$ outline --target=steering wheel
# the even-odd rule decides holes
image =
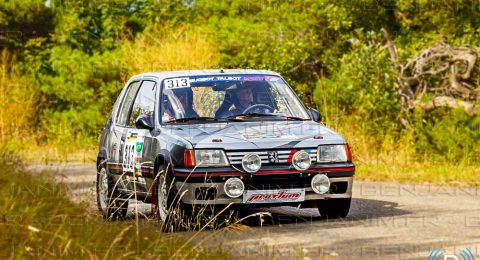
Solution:
[[[269,113],[273,113],[274,109],[270,106],[265,104],[254,104],[256,105],[252,105],[247,108],[243,111],[243,114],[248,114],[246,113],[250,112],[255,109],[260,108],[264,108],[269,110]]]

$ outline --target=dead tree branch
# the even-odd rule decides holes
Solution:
[[[395,85],[402,103],[402,108],[405,113],[413,109],[420,108],[427,112],[429,112],[439,107],[445,107],[462,109],[470,115],[475,115],[479,113],[474,103],[479,99],[480,93],[480,69],[477,60],[480,53],[479,48],[468,46],[454,46],[446,43],[440,42],[426,49],[421,51],[411,59],[407,61],[405,65],[398,64],[398,55],[395,46],[389,38],[388,34],[384,28],[381,31],[385,41],[382,50],[388,49],[392,60],[399,70]]]

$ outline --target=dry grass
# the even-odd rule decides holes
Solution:
[[[35,107],[35,103],[36,92],[32,82],[28,81],[19,74],[16,64],[16,57],[12,55],[4,48],[0,55],[0,143],[18,143],[23,141],[32,139],[32,121],[36,111]]]
[[[360,180],[415,183],[424,183],[457,186],[480,186],[480,181],[478,177],[480,170],[477,166],[470,165],[466,165],[460,162],[455,164],[447,161],[434,162],[427,155],[421,156],[416,155],[414,144],[414,137],[412,133],[402,136],[400,140],[396,140],[386,133],[379,133],[375,136],[371,136],[359,133],[359,127],[356,122],[342,123],[340,121],[330,122],[329,126],[336,130],[348,141],[351,148],[355,164],[357,165],[356,179]],[[378,136],[384,136],[384,140],[379,140]]]
[[[124,77],[124,81],[128,80],[128,77],[137,74],[150,71],[164,71],[179,70],[202,69],[212,68],[218,65],[220,55],[219,51],[213,40],[208,38],[205,34],[200,31],[185,27],[180,28],[174,31],[166,31],[160,27],[156,27],[150,31],[138,36],[134,42],[123,40],[121,49],[125,71]]]
[[[376,181],[399,182],[425,184],[432,184],[452,186],[480,186],[480,180],[477,178],[480,173],[480,169],[476,166],[453,165],[444,163],[440,164],[426,163],[415,163],[407,166],[400,166],[393,164],[358,164],[356,179],[361,180]]]
[[[228,254],[221,249],[205,249],[203,245],[189,239],[189,234],[160,234],[157,221],[144,220],[138,227],[132,221],[114,222],[106,222],[100,217],[86,210],[86,205],[71,202],[67,193],[68,188],[55,183],[44,174],[31,174],[18,169],[18,165],[11,163],[10,159],[4,162],[5,156],[2,152],[0,159],[0,230],[2,236],[0,243],[0,255],[13,259],[37,258],[42,259],[115,259],[119,258],[140,259],[229,259]]]
[[[33,141],[28,142],[24,142],[22,146],[28,147],[28,149],[21,149],[16,151],[17,155],[21,157],[22,161],[33,163],[42,163],[49,164],[47,163],[66,162],[74,162],[91,163],[96,161],[98,152],[98,148],[96,145],[91,147],[81,146],[77,144],[66,144],[63,146],[51,144],[46,144],[40,145]]]

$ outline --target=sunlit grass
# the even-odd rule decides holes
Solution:
[[[16,143],[16,152],[22,159],[22,161],[32,164],[67,163],[72,162],[93,163],[97,160],[98,148],[97,144],[89,144],[88,142],[82,145],[80,144],[67,144],[63,145],[53,144],[38,144],[34,142],[25,142],[20,144]]]
[[[209,38],[207,34],[196,29],[185,26],[179,28],[173,31],[167,31],[160,26],[156,26],[151,30],[137,37],[134,42],[126,40],[121,43],[121,52],[125,70],[124,77],[125,82],[129,77],[140,73],[156,71],[189,70],[215,68],[219,62],[220,57],[220,53],[217,46],[212,38]]]
[[[476,166],[468,166],[445,164],[421,163],[417,163],[406,166],[407,165],[385,164],[365,164],[359,163],[357,165],[356,180],[378,181],[395,182],[415,183],[424,184],[432,184],[458,186],[480,186],[480,180],[478,177],[480,174],[480,169]]]
[[[356,180],[417,183],[424,183],[457,186],[480,186],[480,180],[478,177],[480,170],[478,166],[470,164],[465,161],[452,162],[445,159],[435,159],[427,154],[420,154],[415,151],[415,138],[413,132],[407,132],[399,138],[394,138],[388,133],[382,133],[380,129],[377,134],[373,135],[365,134],[358,130],[360,127],[359,122],[354,122],[344,117],[347,123],[335,121],[330,123],[330,126],[338,131],[348,142],[351,148],[354,161],[356,165]]]
[[[34,126],[36,109],[34,105],[36,96],[36,91],[34,83],[21,76],[16,63],[16,57],[10,53],[7,49],[3,49],[0,53],[0,142],[4,144],[13,140],[20,141],[28,140],[32,139],[32,127]]]
[[[40,174],[33,175],[19,169],[15,162],[9,159],[0,163],[0,233],[3,237],[0,241],[0,255],[9,258],[87,258],[92,259],[133,258],[161,259],[174,257],[178,259],[204,259],[229,258],[225,251],[216,248],[207,250],[204,246],[195,242],[190,238],[188,233],[166,234],[160,232],[159,223],[155,220],[144,219],[137,227],[133,221],[111,222],[105,222],[99,214],[93,214],[86,210],[86,205],[71,202],[66,192],[67,188],[55,183],[52,179]]]

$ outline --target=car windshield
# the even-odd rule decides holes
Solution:
[[[265,75],[223,75],[221,76],[197,76],[183,77],[164,79],[163,86],[161,119],[162,123],[174,122],[224,120],[283,120],[287,119],[298,120],[306,120],[311,119],[306,111],[301,102],[281,77]]]

